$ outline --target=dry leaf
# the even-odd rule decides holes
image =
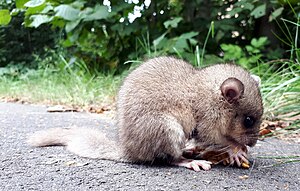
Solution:
[[[110,111],[111,109],[111,107],[109,106],[89,106],[86,110],[91,113],[95,113],[100,114],[106,111]]]
[[[262,129],[261,131],[260,129],[259,135],[261,136],[271,133],[271,130],[267,129]]]
[[[61,105],[55,105],[57,106],[52,106],[47,108],[47,112],[78,112],[78,110],[72,107],[69,107]]]

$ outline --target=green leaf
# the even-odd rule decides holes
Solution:
[[[15,16],[19,14],[21,11],[22,10],[15,8],[17,9],[13,9],[10,13],[11,16]]]
[[[252,46],[248,45],[245,46],[245,47],[248,52],[252,52],[254,48]]]
[[[243,9],[250,10],[250,11],[253,10],[254,6],[252,3],[248,2],[246,1],[248,0],[241,0],[243,1],[239,1],[234,4],[235,6],[242,7],[243,5]],[[235,9],[234,7],[233,9]]]
[[[253,47],[260,48],[261,48],[265,45],[267,44],[268,38],[266,37],[260,37],[259,39],[253,38],[250,43]]]
[[[45,0],[31,0],[24,4],[25,7],[36,7],[41,5],[45,3]]]
[[[105,19],[107,18],[109,14],[107,6],[101,6],[98,4],[97,4],[94,9],[92,13],[90,14],[85,15],[84,20],[85,21],[89,21],[96,20]]]
[[[28,0],[16,0],[16,8],[21,9],[25,8],[25,6],[24,6],[26,2],[27,4]]]
[[[244,4],[244,9],[247,9],[251,11],[252,9],[253,11],[254,5],[251,3],[247,2],[245,3]]]
[[[88,7],[84,9],[79,13],[80,17],[84,19],[85,18],[87,17],[85,16],[92,14],[94,10],[95,9],[90,8],[92,7]]]
[[[186,39],[182,38],[178,38],[178,40],[176,42],[174,46],[177,50],[178,52],[182,52],[185,50],[183,49],[188,49],[188,47],[189,47]]]
[[[41,10],[41,14],[46,14],[50,12],[50,11],[54,11],[52,10],[54,9],[52,5],[48,4],[46,4],[46,5],[42,11]]]
[[[252,56],[248,58],[248,62],[251,63],[257,63],[258,60],[259,62],[259,60],[262,56],[262,54],[255,54],[257,55],[252,55]]]
[[[163,23],[166,29],[170,28],[169,27],[173,28],[177,28],[179,22],[183,20],[183,18],[181,17],[176,17],[176,18],[166,21]]]
[[[43,10],[45,8],[46,4],[42,4],[42,5],[34,7],[30,7],[26,10],[25,15],[27,16],[36,14],[40,14]]]
[[[190,39],[187,40],[193,45],[195,45],[199,42],[198,41],[192,38]]]
[[[138,25],[137,22],[133,22],[135,23],[131,23],[129,28],[129,26],[123,26],[123,30],[122,33],[124,34],[120,34],[126,36],[136,32],[138,29],[139,31],[139,27],[136,25]]]
[[[239,46],[230,44],[221,44],[221,47],[224,52],[224,59],[227,60],[236,60],[242,58],[244,55],[242,50]]]
[[[78,24],[79,24],[81,20],[78,19],[78,20],[67,22],[66,26],[65,27],[66,32],[68,33],[78,26]]]
[[[5,9],[1,10],[0,11],[0,25],[5,25],[9,24],[9,23],[11,20],[11,16],[9,10]]]
[[[196,32],[192,31],[193,32],[185,33],[179,36],[179,38],[188,39],[190,39],[198,35],[200,33]]]
[[[227,13],[231,16],[235,16],[234,15],[243,11],[243,9],[239,7],[235,8],[234,8],[230,11]]]
[[[74,1],[70,4],[72,7],[80,10],[84,8],[84,3],[85,5],[86,1],[84,1],[76,0],[78,1]]]
[[[153,39],[153,43],[154,47],[158,46],[163,39],[164,39],[166,34],[168,33],[166,32],[160,36],[154,40]]]
[[[69,40],[71,39],[67,38],[66,40],[62,42],[62,45],[65,47],[69,47],[75,44]]]
[[[69,21],[73,21],[79,18],[79,14],[80,12],[79,10],[74,8],[69,5],[63,4],[65,5],[60,5],[54,8],[55,13],[56,12],[55,16],[57,16]]]
[[[68,38],[70,42],[75,43],[78,39],[78,38],[83,36],[83,34],[81,35],[80,36],[81,30],[76,30],[74,31],[72,32],[74,33],[68,33]],[[85,40],[88,38],[84,38]]]
[[[40,26],[42,24],[47,23],[51,21],[52,21],[53,17],[52,17],[45,15],[33,15],[29,18],[32,20],[33,20],[30,24],[29,26],[31,27],[35,27],[36,28]]]
[[[54,17],[51,23],[53,27],[56,27],[61,28],[65,27],[66,23],[64,20],[57,18],[59,17]]]
[[[183,34],[178,37],[179,40],[178,40],[178,43],[181,43],[182,44],[181,48],[182,46],[183,48],[183,42],[179,41],[180,39],[181,40],[182,38],[185,42],[186,44],[186,40],[187,40],[193,45],[195,45],[199,42],[192,38],[198,35],[200,33],[196,32],[192,31],[193,32],[185,33]],[[185,47],[185,43],[184,45]]]
[[[260,52],[260,50],[259,49],[249,45],[245,46],[245,47],[248,53],[256,54]]]
[[[250,14],[252,16],[254,16],[254,18],[259,18],[265,15],[266,13],[266,3],[263,4],[255,8]]]
[[[283,10],[284,10],[284,7],[281,7],[277,9],[273,12],[271,14],[269,17],[269,20],[270,22],[274,20],[280,15],[281,15]]]
[[[245,68],[249,68],[249,65],[250,63],[248,58],[243,57],[239,59],[238,59],[237,63],[241,65],[241,66]]]

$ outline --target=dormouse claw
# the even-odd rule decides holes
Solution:
[[[244,163],[249,164],[248,157],[247,153],[240,148],[236,147],[232,149],[230,149],[227,151],[229,156],[230,164],[233,165],[234,163],[238,166],[240,167],[242,163]]]

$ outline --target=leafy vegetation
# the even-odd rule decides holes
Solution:
[[[167,0],[159,1],[106,0],[101,3],[94,0],[61,1],[55,0],[7,0],[0,4],[1,14],[0,24],[4,25],[0,34],[7,35],[1,45],[10,42],[20,43],[20,39],[10,39],[9,27],[30,30],[25,33],[31,35],[35,32],[42,34],[44,38],[30,38],[31,42],[36,43],[31,45],[32,48],[24,47],[31,54],[43,54],[41,45],[49,47],[49,40],[54,42],[56,46],[50,46],[51,49],[63,49],[67,54],[65,55],[67,60],[75,58],[85,63],[89,69],[99,71],[121,71],[129,66],[122,63],[142,58],[151,51],[152,55],[173,54],[188,60],[195,64],[200,62],[195,56],[195,52],[205,52],[202,57],[205,63],[222,61],[223,49],[221,45],[231,44],[243,48],[253,42],[253,38],[258,39],[264,35],[269,40],[265,47],[265,51],[261,52],[267,58],[281,57],[286,47],[291,45],[281,26],[287,26],[286,22],[295,22],[287,19],[284,25],[275,23],[281,15],[286,18],[299,17],[293,13],[299,12],[299,5],[294,2],[286,1],[273,1],[269,2],[244,0],[240,1],[208,1],[204,0],[190,1]],[[2,58],[15,54],[6,49]],[[20,61],[13,58],[8,58],[3,61],[3,65],[9,61]],[[292,32],[296,31],[295,26],[286,27]],[[17,36],[25,38],[25,35],[21,33]],[[22,19],[23,24],[14,20]],[[208,33],[212,34],[212,38],[207,38]],[[40,40],[48,40],[44,42]],[[251,62],[255,62],[254,58]]]

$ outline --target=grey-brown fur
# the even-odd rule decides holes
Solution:
[[[259,122],[263,111],[262,106],[262,102],[257,83],[246,70],[231,64],[216,65],[200,69],[196,69],[184,61],[169,57],[162,57],[149,60],[132,72],[125,80],[119,92],[118,103],[118,125],[120,129],[121,144],[124,148],[124,152],[129,159],[136,161],[150,161],[159,156],[170,156],[176,159],[180,157],[186,141],[190,136],[194,128],[198,130],[197,139],[201,144],[206,145],[218,144],[226,146],[233,143],[227,141],[224,136],[231,135],[242,145],[256,142]],[[240,80],[244,85],[244,94],[237,104],[232,105],[226,102],[221,94],[220,88],[222,83],[229,77],[234,77]],[[235,120],[235,113],[251,114],[257,118],[257,125],[249,135],[245,134],[245,130],[240,126],[240,120]],[[184,135],[174,138],[174,133],[172,127],[168,126],[168,120],[172,120],[174,126],[180,126]],[[176,144],[172,143],[175,139]]]
[[[119,130],[120,143],[114,143],[104,138],[99,139],[73,132],[78,131],[74,128],[61,139],[43,144],[43,137],[52,137],[56,134],[46,133],[42,136],[36,134],[28,141],[35,146],[41,146],[58,144],[69,145],[73,139],[85,139],[86,146],[81,146],[81,141],[75,142],[77,148],[81,148],[76,153],[84,152],[83,156],[91,157],[87,153],[93,153],[94,158],[102,158],[119,160],[121,158],[134,162],[150,162],[160,158],[176,161],[180,159],[188,139],[195,138],[197,145],[204,147],[214,145],[223,147],[230,146],[254,145],[257,139],[258,128],[263,111],[262,101],[257,83],[246,70],[231,64],[223,64],[197,69],[184,61],[169,57],[158,57],[147,61],[130,73],[124,81],[119,91],[117,106],[117,123]],[[221,90],[223,82],[229,78],[234,78],[228,82],[229,86],[236,81],[241,82],[238,96],[230,101]],[[243,121],[245,116],[255,117],[255,123],[252,129],[243,127]],[[86,134],[90,134],[88,130],[79,130],[86,131]],[[193,131],[197,133],[192,137]],[[103,153],[103,149],[108,152]]]

